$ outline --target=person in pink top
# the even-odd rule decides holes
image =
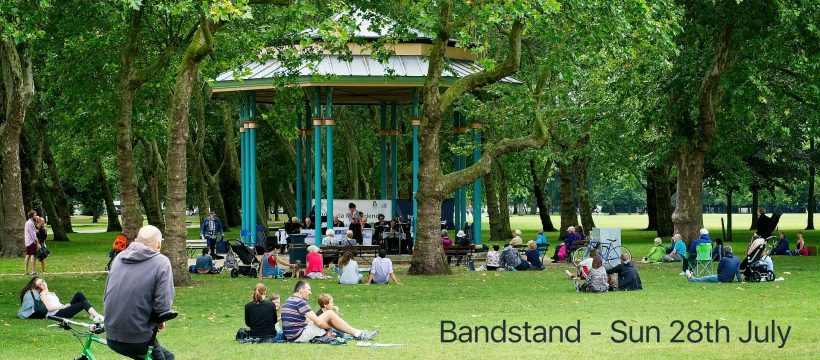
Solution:
[[[320,252],[322,250],[315,245],[308,246],[308,253],[306,258],[307,262],[307,266],[305,272],[305,276],[314,279],[324,279],[325,277],[323,273],[323,258]]]
[[[25,267],[24,269],[25,275],[29,275],[29,262],[31,262],[31,273],[36,275],[36,259],[35,254],[40,245],[37,239],[37,233],[35,221],[37,215],[36,211],[32,210],[28,212],[28,219],[25,224],[24,232],[25,242]]]

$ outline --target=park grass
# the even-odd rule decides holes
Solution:
[[[394,348],[359,348],[352,342],[345,346],[286,344],[240,345],[234,341],[235,329],[244,326],[242,305],[249,301],[252,287],[258,280],[242,277],[195,275],[192,286],[177,287],[175,307],[181,314],[160,337],[164,345],[173,350],[179,359],[275,357],[298,358],[427,359],[432,358],[502,358],[506,355],[527,358],[576,358],[601,353],[614,358],[664,359],[669,358],[799,358],[819,351],[817,327],[820,286],[816,280],[818,269],[818,257],[775,257],[775,271],[786,281],[773,283],[693,284],[677,276],[680,264],[638,264],[645,291],[602,294],[575,293],[571,283],[561,273],[570,266],[550,264],[544,272],[469,272],[457,267],[451,276],[406,276],[406,267],[397,267],[403,286],[343,286],[330,281],[312,281],[314,295],[310,302],[313,307],[319,293],[332,293],[345,318],[354,326],[380,329],[379,342],[405,344]],[[65,331],[46,327],[47,321],[17,319],[15,315],[19,304],[19,290],[28,278],[19,275],[22,259],[1,259],[0,264],[0,322],[0,359],[70,358],[79,352],[80,345]],[[441,320],[451,320],[460,325],[498,325],[504,320],[509,324],[571,325],[581,321],[581,342],[542,344],[456,344],[439,342],[439,329]],[[106,253],[115,234],[74,234],[72,242],[50,243],[54,255],[49,260],[49,269],[58,272],[101,269],[107,261]],[[669,324],[674,320],[719,321],[730,328],[730,343],[669,344],[674,330]],[[48,273],[44,277],[65,302],[74,291],[82,290],[100,308],[105,279],[103,273],[79,274]],[[654,234],[637,230],[644,226],[638,215],[596,216],[599,227],[624,227],[624,242],[638,255],[648,248]],[[763,326],[773,319],[781,325],[792,325],[789,340],[781,350],[774,344],[740,344],[738,339],[750,319]],[[661,343],[619,344],[609,342],[611,322],[621,320],[631,325],[655,325],[661,328]],[[513,227],[523,229],[527,240],[539,226],[537,216],[512,217]],[[285,297],[292,292],[294,280],[263,280],[270,290]],[[744,251],[748,232],[736,232],[736,252]],[[101,359],[118,359],[109,349],[97,345],[95,354]],[[806,232],[807,243],[817,244],[817,232]],[[707,226],[715,233],[719,227],[707,215]],[[781,222],[781,228],[791,223],[787,214]],[[591,336],[590,331],[601,331],[603,336]]]

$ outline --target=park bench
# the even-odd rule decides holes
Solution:
[[[349,246],[323,246],[321,247],[323,259],[330,259],[330,261],[334,261],[344,253],[347,252],[351,252],[355,257],[364,262],[369,264],[371,262],[363,256],[366,254],[372,254],[374,258],[377,256],[381,247],[377,245],[351,245]]]
[[[465,257],[464,262],[466,265],[471,260],[475,249],[474,245],[466,245],[462,246],[456,245],[452,245],[454,246],[444,247],[445,256],[452,257]]]
[[[207,241],[200,239],[187,239],[186,242],[186,253],[188,258],[192,258],[196,256],[203,248],[207,247]]]

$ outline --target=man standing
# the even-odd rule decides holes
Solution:
[[[359,244],[363,244],[362,227],[361,222],[362,214],[356,209],[356,205],[351,202],[349,205],[349,210],[348,217],[350,221],[349,224],[349,230],[353,231],[353,236]]]
[[[211,211],[208,217],[203,219],[200,229],[200,238],[207,241],[207,245],[210,249],[210,253],[213,255],[214,259],[220,259],[223,257],[217,255],[215,247],[217,239],[217,233],[224,238],[224,229],[222,225],[221,220],[217,217],[215,212]]]
[[[35,210],[30,210],[27,215],[28,219],[25,224],[24,232],[25,242],[25,259],[24,257],[25,266],[24,271],[25,275],[29,275],[29,262],[31,262],[31,274],[36,274],[36,259],[35,254],[40,245],[37,239],[36,220],[37,214]]]
[[[105,325],[108,346],[117,353],[135,359],[143,359],[149,346],[155,346],[152,353],[153,359],[174,359],[174,355],[168,350],[162,347],[156,339],[151,345],[154,328],[164,329],[164,323],[154,324],[151,317],[171,310],[175,294],[172,269],[169,259],[159,252],[163,239],[160,230],[153,226],[149,225],[140,229],[134,242],[114,259],[107,280],[103,299],[105,310]]]
[[[378,331],[360,330],[350,327],[334,310],[325,310],[318,316],[312,311],[307,302],[311,294],[311,287],[306,281],[300,280],[295,283],[294,294],[287,299],[282,306],[281,318],[284,336],[287,341],[294,342],[306,343],[315,338],[327,335],[332,337],[333,329],[352,335],[356,340],[369,340],[378,335]]]

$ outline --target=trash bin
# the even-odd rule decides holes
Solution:
[[[301,261],[302,267],[306,266],[306,262],[307,248],[305,241],[306,235],[302,234],[290,234],[287,240],[288,244],[289,263],[294,264],[297,260]]]

